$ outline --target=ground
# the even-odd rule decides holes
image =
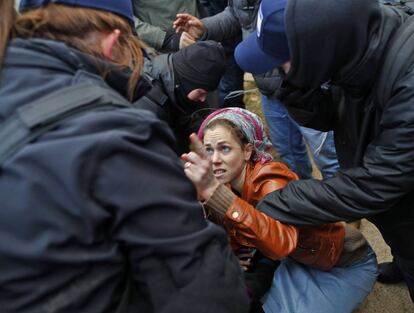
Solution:
[[[391,285],[387,285],[376,283],[372,292],[354,313],[414,313],[414,303],[411,302],[407,288],[404,284]],[[389,248],[383,240],[381,235],[375,226],[366,220],[362,220],[360,229],[370,243],[377,255],[378,262],[390,261],[392,259]],[[245,102],[248,109],[262,116],[260,105],[260,96],[258,92],[254,92],[246,95]],[[252,76],[246,75],[245,84],[245,90],[249,90],[255,87],[251,77]],[[314,176],[318,178],[320,176],[316,168],[314,170]]]

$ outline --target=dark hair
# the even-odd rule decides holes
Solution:
[[[0,56],[4,56],[4,52],[7,46],[7,43],[11,35],[23,38],[44,38],[64,42],[72,46],[85,53],[99,57],[102,57],[99,46],[88,37],[93,32],[109,33],[115,29],[119,29],[121,33],[114,51],[117,57],[113,62],[124,68],[131,67],[132,73],[128,86],[129,97],[131,97],[140,77],[143,60],[140,40],[135,35],[131,26],[127,20],[115,14],[105,11],[86,8],[69,6],[60,4],[49,4],[45,6],[25,12],[16,18],[14,13],[13,0],[1,0],[0,11],[2,15],[1,21],[1,26],[2,34],[0,38]],[[4,35],[3,29],[7,29],[7,35]],[[3,15],[7,16],[4,20]],[[103,71],[102,76],[106,75]]]

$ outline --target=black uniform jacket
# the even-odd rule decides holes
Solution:
[[[200,312],[247,312],[247,300],[240,269],[228,246],[224,232],[205,220],[193,186],[185,176],[180,162],[175,153],[172,133],[164,122],[159,121],[151,112],[130,108],[88,112],[66,120],[34,142],[26,145],[4,163],[0,177],[0,312],[39,313],[194,312],[201,306]],[[113,88],[125,96],[128,74],[98,59],[93,59],[62,43],[37,39],[26,40],[16,39],[10,43],[0,81],[0,123],[21,106],[65,86],[92,82],[107,88]],[[104,82],[99,72],[107,73]]]

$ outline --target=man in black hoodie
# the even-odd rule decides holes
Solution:
[[[241,67],[254,73],[263,72],[276,66],[284,68],[286,74],[278,90],[278,96],[301,125],[325,131],[334,129],[338,156],[342,170],[332,178],[323,181],[305,180],[290,183],[285,189],[269,194],[257,207],[265,213],[284,222],[303,225],[316,224],[366,217],[377,226],[389,246],[409,288],[411,298],[414,299],[414,208],[414,107],[412,103],[414,95],[414,67],[407,65],[408,70],[394,83],[391,98],[382,106],[375,96],[379,77],[386,53],[392,45],[396,33],[408,17],[401,11],[380,4],[375,0],[264,0],[261,6],[257,31],[237,47],[236,59]]]

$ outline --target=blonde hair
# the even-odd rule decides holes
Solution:
[[[11,16],[5,24],[8,36],[0,36],[0,56],[3,56],[10,36],[14,36],[22,38],[42,38],[65,42],[70,45],[85,53],[99,57],[103,57],[101,50],[98,44],[91,43],[91,34],[95,32],[108,34],[116,29],[120,29],[120,35],[114,49],[114,54],[117,58],[113,62],[123,68],[130,68],[132,72],[128,85],[128,94],[131,99],[136,86],[139,80],[143,61],[141,41],[137,37],[128,21],[117,15],[112,13],[100,10],[56,4],[53,3],[36,9],[28,11],[17,17]],[[8,9],[4,3],[7,2],[13,12],[13,0],[1,0],[3,6]],[[3,19],[4,12],[1,6],[0,11]],[[6,16],[10,16],[10,12],[6,12]],[[101,76],[105,76],[104,71]]]

